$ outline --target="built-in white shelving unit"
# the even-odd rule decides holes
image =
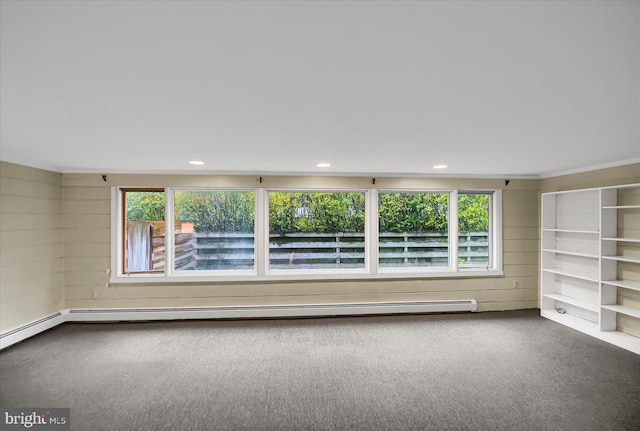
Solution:
[[[540,307],[542,316],[558,322],[640,354],[640,337],[636,336],[640,327],[640,183],[620,186],[547,193],[542,193],[541,248],[541,288]]]

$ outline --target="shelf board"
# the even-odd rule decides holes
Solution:
[[[636,263],[640,263],[640,258],[636,257],[624,256],[602,256],[603,259],[613,260],[625,262]]]
[[[597,304],[594,304],[563,295],[559,294],[551,293],[543,294],[541,296],[551,299],[564,303],[572,305],[597,313],[599,312],[599,308]]]
[[[603,280],[602,283],[604,284],[611,285],[628,289],[640,292],[640,282],[625,280]]]
[[[617,313],[626,315],[640,319],[640,310],[631,307],[620,305],[602,305],[601,308],[613,311]]]
[[[558,313],[555,309],[551,310],[547,309],[541,309],[541,316],[565,325],[583,332],[593,335],[600,332],[598,324],[596,323],[582,318],[568,313],[562,314]]]
[[[595,235],[599,234],[599,231],[595,230],[584,230],[566,229],[552,228],[550,229],[543,229],[544,231],[553,232],[572,233],[591,234],[595,234]]]
[[[617,331],[600,331],[598,324],[589,321],[569,314],[560,314],[553,310],[541,310],[540,315],[545,318],[579,331],[620,347],[640,355],[640,339],[636,337]]]
[[[610,241],[629,242],[635,242],[640,243],[640,238],[622,238],[618,237],[614,238],[613,237],[610,237],[606,238],[602,238],[602,240]]]
[[[555,269],[543,269],[544,272],[546,272],[560,275],[574,278],[587,281],[596,283],[599,281],[597,277],[591,274],[584,273],[569,272],[553,268]]]
[[[598,255],[582,253],[566,251],[551,249],[544,249],[541,251],[546,252],[547,252],[566,255],[580,257],[590,258],[594,259],[598,259]]]
[[[603,190],[618,190],[623,189],[621,190],[633,188],[638,188],[640,187],[640,183],[628,183],[630,184],[615,185],[611,186],[607,186],[600,188]]]
[[[604,206],[601,208],[606,209],[640,209],[640,205],[622,205],[618,206]]]

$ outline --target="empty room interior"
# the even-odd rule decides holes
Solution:
[[[640,1],[23,1],[0,1],[0,429],[154,430],[640,430]]]

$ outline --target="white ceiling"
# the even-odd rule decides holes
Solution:
[[[434,164],[445,163],[450,167],[438,174],[490,176],[534,176],[595,166],[640,161],[640,1],[475,2],[359,1],[350,2],[74,1],[1,1],[1,160],[67,172],[183,172],[187,171],[267,173],[432,174]],[[186,163],[194,158],[207,163],[195,169]],[[333,165],[326,170],[314,166],[323,160]]]

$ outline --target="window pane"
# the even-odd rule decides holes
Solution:
[[[361,192],[269,192],[269,263],[271,269],[313,269],[336,268],[365,268],[364,246],[365,194]]]
[[[123,191],[123,195],[125,211],[124,224],[124,246],[123,273],[163,272],[165,267],[165,245],[164,241],[165,221],[165,193],[161,191]]]
[[[245,191],[174,191],[174,208],[176,225],[174,254],[176,270],[242,270],[253,269],[255,260],[254,235],[255,192]]]
[[[490,266],[489,241],[489,237],[490,194],[474,194],[470,193],[466,194],[460,193],[458,197],[459,243],[458,241],[458,262],[459,266]]]
[[[449,260],[448,217],[449,193],[403,193],[380,193],[378,201],[379,223],[379,264],[380,268],[389,267],[418,267],[449,266]]]

